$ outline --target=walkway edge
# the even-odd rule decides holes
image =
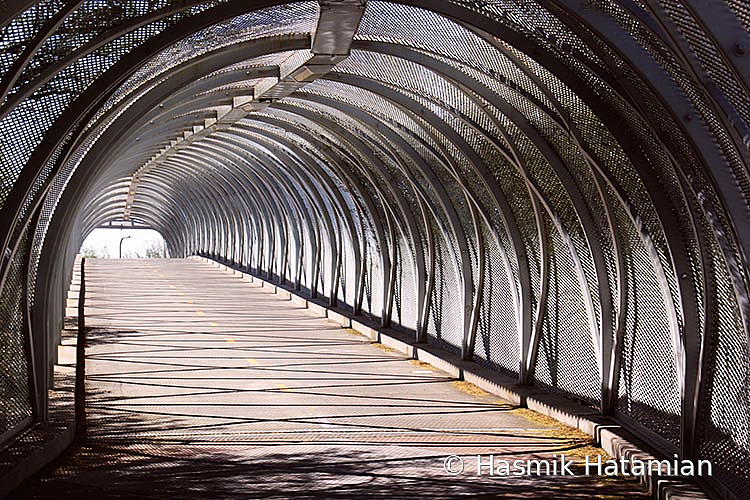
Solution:
[[[613,458],[630,460],[673,459],[654,449],[610,418],[600,416],[597,411],[559,395],[550,393],[536,387],[519,385],[516,380],[470,361],[466,361],[429,345],[415,343],[405,335],[391,330],[371,327],[343,313],[308,300],[292,291],[274,284],[262,278],[239,270],[217,260],[200,256],[190,257],[213,265],[253,282],[258,282],[264,287],[303,307],[311,310],[344,328],[350,328],[374,342],[378,342],[411,358],[425,362],[447,373],[454,378],[471,383],[488,392],[508,400],[512,403],[550,417],[566,425],[576,428],[589,435]],[[641,476],[641,482],[655,500],[711,500],[709,496],[696,485],[679,478],[654,476]],[[715,496],[716,499],[739,500],[735,496]]]

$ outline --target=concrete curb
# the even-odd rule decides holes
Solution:
[[[345,328],[350,328],[374,342],[378,342],[411,358],[425,362],[445,372],[456,379],[467,381],[488,392],[503,398],[516,405],[530,409],[590,435],[615,460],[623,458],[627,460],[672,459],[658,452],[610,418],[600,416],[596,410],[540,388],[520,385],[516,380],[470,361],[465,361],[451,354],[426,344],[416,344],[405,335],[388,329],[374,328],[344,314],[308,300],[291,291],[280,288],[260,278],[234,270],[248,280],[260,281],[276,290],[284,290],[295,304],[299,304]],[[679,478],[648,475],[640,477],[640,482],[656,500],[710,500],[709,496],[696,485]],[[230,269],[225,265],[204,257],[193,257],[222,269]]]

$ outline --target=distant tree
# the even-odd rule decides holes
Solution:
[[[81,256],[88,258],[110,258],[108,250],[104,247],[96,249],[92,247],[83,247],[81,250]]]
[[[160,258],[164,257],[163,252],[163,246],[161,242],[155,240],[151,240],[146,248],[146,258]]]

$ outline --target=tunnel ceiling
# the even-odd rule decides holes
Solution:
[[[116,219],[145,223],[164,234],[171,256],[205,255],[226,261],[377,321],[415,332],[417,340],[428,341],[527,382],[547,386],[613,414],[654,443],[715,461],[725,488],[736,492],[750,486],[750,474],[731,465],[750,462],[748,365],[750,218],[750,10],[745,0],[627,0],[367,1],[276,2],[216,1],[53,1],[3,3],[0,98],[2,180],[3,294],[28,307],[31,328],[50,338],[58,290],[84,237],[97,226]],[[17,330],[18,319],[11,310],[3,320]],[[27,283],[28,298],[14,292]]]

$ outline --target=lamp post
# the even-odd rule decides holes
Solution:
[[[119,244],[119,259],[122,259],[122,244],[124,240],[129,238],[132,236],[128,235],[121,238]]]

